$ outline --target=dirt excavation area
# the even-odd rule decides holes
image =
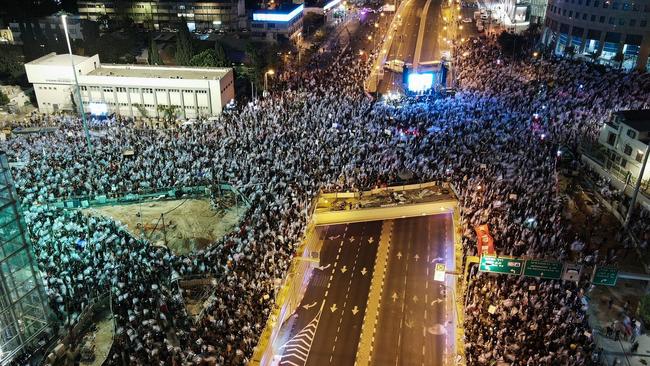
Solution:
[[[239,221],[239,215],[243,214],[246,208],[240,202],[238,210],[235,205],[217,210],[213,209],[208,199],[182,199],[180,200],[152,201],[132,204],[91,208],[83,210],[84,213],[99,216],[109,217],[126,225],[131,233],[137,238],[145,238],[155,245],[166,246],[177,254],[186,254],[193,251],[203,249],[232,230]]]

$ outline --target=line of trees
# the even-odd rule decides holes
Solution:
[[[209,67],[224,67],[230,64],[223,46],[220,42],[215,42],[214,48],[210,48],[199,51],[197,46],[187,26],[185,19],[181,19],[178,29],[176,41],[175,60],[177,65],[186,66]]]

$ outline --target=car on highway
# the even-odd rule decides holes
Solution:
[[[482,23],[478,23],[477,26],[477,28],[478,32],[482,32],[484,31],[484,27]]]
[[[401,73],[404,71],[404,67],[410,65],[401,60],[395,59],[394,60],[390,60],[385,62],[384,67],[386,69],[394,72]]]

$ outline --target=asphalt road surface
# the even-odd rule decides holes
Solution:
[[[426,20],[426,23],[423,34],[423,39],[419,62],[440,61],[442,49],[452,49],[449,45],[445,44],[443,39],[439,36],[444,25],[441,13],[441,0],[432,0],[428,9]]]
[[[418,217],[396,220],[393,230],[387,268],[373,350],[372,365],[431,365],[436,366],[445,365],[446,342],[453,342],[453,333],[447,338],[445,326],[447,314],[451,315],[453,309],[447,309],[445,283],[434,281],[435,263],[453,263],[453,228],[452,213]]]
[[[440,61],[442,40],[440,36],[443,25],[441,13],[441,0],[412,0],[405,4],[403,9],[399,14],[398,25],[393,33],[388,35],[393,37],[391,47],[387,54],[386,61],[400,60],[406,63],[413,63],[416,57],[416,48],[418,41],[418,37],[422,37],[419,62]],[[386,70],[383,79],[379,85],[379,92],[400,89],[402,82],[402,74]],[[424,30],[420,36],[420,29]],[[422,17],[426,12],[426,18]],[[424,24],[421,29],[422,20]]]
[[[335,225],[316,228],[324,241],[320,254],[320,267],[315,269],[309,281],[303,300],[290,321],[292,331],[287,341],[282,347],[282,356],[279,364],[283,366],[328,365],[353,366],[356,354],[372,275],[373,267],[382,225],[380,221]]]

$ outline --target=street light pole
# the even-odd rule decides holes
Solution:
[[[274,71],[275,70],[271,69],[267,71],[266,71],[264,75],[264,91],[267,92],[268,88],[268,75],[274,75]]]
[[[643,162],[635,185],[635,189],[633,193],[624,224],[624,229],[628,230],[627,229],[632,216],[637,197],[640,189],[641,184],[650,153],[650,143],[646,149],[644,156]]]
[[[93,156],[93,150],[84,110],[83,103],[77,76],[75,65],[68,33],[67,23],[66,19],[67,15],[63,14],[61,17],[62,21],[71,63],[75,84],[76,92],[78,100],[78,105],[79,113],[81,116],[87,144],[88,152]]]

